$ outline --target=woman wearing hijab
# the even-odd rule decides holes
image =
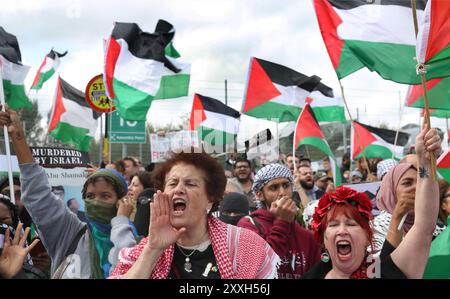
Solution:
[[[132,210],[131,205],[120,199],[127,194],[127,185],[122,175],[115,170],[105,169],[98,170],[87,179],[83,187],[82,193],[85,204],[88,221],[87,225],[80,221],[77,216],[66,208],[64,202],[56,197],[53,193],[44,169],[35,162],[30,149],[26,141],[20,118],[15,111],[6,108],[6,112],[0,112],[0,126],[7,126],[18,159],[21,175],[22,201],[33,219],[39,231],[40,238],[48,252],[52,262],[51,271],[53,278],[106,278],[116,263],[119,250],[124,247],[130,247],[136,244],[132,226],[128,218]]]
[[[420,171],[416,174],[417,188],[415,188],[415,199],[414,203],[415,219],[408,233],[397,247],[392,245],[387,238],[383,246],[380,261],[376,260],[366,251],[372,244],[372,231],[370,225],[372,205],[368,195],[343,186],[337,188],[335,192],[325,194],[320,200],[315,212],[312,225],[314,229],[316,239],[324,245],[326,251],[322,256],[322,260],[308,273],[303,277],[308,278],[411,278],[422,278],[429,254],[433,231],[438,213],[439,197],[438,182],[431,177],[431,162],[428,153],[440,151],[440,140],[436,130],[425,128],[417,135],[415,145],[418,158],[418,167]]]
[[[212,157],[195,149],[189,149],[173,156],[155,169],[153,175],[155,187],[158,191],[150,205],[151,213],[149,231],[149,236],[145,238],[135,247],[122,249],[119,255],[119,263],[110,278],[123,278],[158,279],[171,278],[194,279],[269,278],[276,278],[276,266],[279,262],[279,258],[266,241],[252,231],[224,223],[211,215],[222,198],[225,189],[226,179],[222,166]]]
[[[390,230],[390,239],[391,244],[396,247],[400,242],[403,237],[411,228],[414,223],[414,208],[417,180],[417,168],[413,164],[407,163],[400,163],[389,170],[384,177],[379,191],[376,197],[376,203],[379,210],[381,211],[379,215],[375,217],[373,225],[374,235],[374,254],[380,251],[387,236]],[[444,230],[437,226],[433,234],[434,238]],[[398,228],[402,220],[405,215],[407,215],[403,225],[399,231]]]

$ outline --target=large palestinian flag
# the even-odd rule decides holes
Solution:
[[[78,150],[87,151],[89,150],[90,141],[93,139],[98,124],[97,120],[100,114],[91,109],[85,98],[84,93],[78,90],[60,78],[58,78],[57,88],[55,98],[49,123],[48,132],[53,138],[60,140],[64,143],[74,145]]]
[[[334,155],[321,129],[312,109],[309,104],[305,104],[297,122],[294,136],[293,153],[302,145],[309,145],[313,146],[321,151],[330,158],[330,162],[332,167],[333,173],[333,177],[335,186],[341,185],[341,174]]]
[[[188,95],[190,78],[191,65],[180,60],[180,55],[174,47],[171,41],[165,50],[166,58],[175,66],[178,72],[174,72],[174,71],[166,67],[164,68],[164,72],[160,82],[160,87],[154,98],[155,100],[162,99],[166,99],[182,97]]]
[[[315,115],[318,122],[340,122],[345,123],[346,121],[344,106],[342,99],[339,97],[334,95],[333,89],[329,87],[322,83],[319,83],[315,90],[310,93],[306,100],[310,105]]]
[[[165,74],[165,67],[177,74],[180,70],[165,56],[165,50],[167,46],[173,38],[175,31],[171,24],[163,20],[159,20],[154,33],[143,32],[136,23],[124,23],[116,22],[110,37],[105,48],[105,59],[104,76],[107,93],[110,98],[115,100],[116,108],[121,117],[128,120],[146,120],[147,113],[154,98],[160,87],[161,76]]]
[[[424,279],[450,279],[450,228],[448,225],[447,228],[432,241],[429,253],[429,257],[427,263],[423,276]],[[447,221],[450,221],[450,215],[447,219]]]
[[[395,141],[396,131],[369,126],[353,120],[353,124],[351,134],[351,155],[352,159],[358,159],[362,157],[362,152],[360,146],[361,145],[366,158],[376,158],[389,159],[393,157],[399,157],[403,155],[403,149],[409,139],[410,134],[399,131],[396,144],[394,147]],[[355,129],[358,130],[360,145],[358,141],[358,137],[355,133]]]
[[[242,111],[244,114],[258,118],[266,119],[277,122],[281,122],[296,121],[308,95],[316,88],[320,81],[320,77],[314,76],[310,77],[295,71],[287,67],[267,61],[253,57],[251,59]]]
[[[57,52],[52,49],[45,57],[34,78],[32,85],[30,89],[38,90],[42,88],[43,84],[55,73],[60,63],[60,59],[58,58],[64,57],[67,53],[67,51],[62,54]]]
[[[7,32],[0,25],[0,76],[2,81],[5,100],[9,107],[15,110],[23,108],[31,109],[32,105],[25,92],[24,81],[29,70],[29,67],[21,64],[21,54],[17,38],[13,35]]]
[[[446,151],[441,154],[437,160],[436,165],[437,163],[437,170],[440,175],[448,182],[450,183],[450,149],[447,149]]]
[[[450,76],[450,1],[446,0],[428,0],[425,10],[423,20],[418,34],[416,50],[418,62],[426,65],[426,79]]]
[[[430,108],[437,109],[450,110],[450,78],[437,78],[429,80],[426,84],[428,103]],[[422,85],[411,85],[408,90],[406,100],[406,105],[410,107],[423,108],[425,107],[424,102],[424,95]]]
[[[339,0],[314,0],[314,5],[321,33],[329,55],[338,77],[341,79],[364,67],[379,74],[382,78],[405,84],[420,84],[420,78],[416,73],[416,55],[415,51],[416,41],[411,4],[410,0],[393,1]],[[419,20],[422,18],[426,0],[417,0],[417,15]],[[427,76],[432,77],[434,70],[430,69]]]
[[[217,149],[216,152],[222,151],[234,146],[235,140],[239,129],[240,113],[216,99],[200,95],[195,93],[190,118],[190,129],[198,131],[200,139],[205,143],[213,146]]]

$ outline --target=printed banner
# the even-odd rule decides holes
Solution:
[[[53,193],[66,203],[71,199],[76,199],[80,206],[79,210],[84,212],[84,204],[81,191],[86,178],[86,174],[87,165],[90,161],[88,153],[70,149],[45,147],[31,147],[34,160],[43,167],[48,177]],[[0,155],[0,176],[3,177],[8,175],[7,155]],[[20,174],[17,157],[14,154],[11,158],[13,173],[14,176],[19,176]]]
[[[192,131],[184,131],[172,132],[162,135],[154,134],[150,134],[150,140],[151,160],[153,163],[157,163],[164,162],[169,156],[171,152],[179,152],[183,149],[191,147],[198,147],[199,143],[198,134],[196,130]]]

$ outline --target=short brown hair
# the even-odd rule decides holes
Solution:
[[[226,185],[226,178],[223,167],[219,163],[218,161],[206,153],[197,149],[192,149],[191,151],[172,154],[171,158],[162,164],[157,166],[153,173],[153,182],[156,190],[163,190],[165,183],[165,177],[175,165],[183,163],[186,164],[191,165],[203,171],[205,175],[206,189],[209,201],[213,203],[213,207],[211,210],[212,212],[222,199]]]

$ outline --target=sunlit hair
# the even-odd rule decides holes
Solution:
[[[165,162],[157,166],[153,172],[153,180],[156,190],[164,190],[166,176],[175,165],[180,164],[184,164],[191,165],[203,172],[208,200],[214,204],[211,211],[215,210],[223,196],[225,189],[227,180],[223,168],[215,158],[204,152],[200,152],[199,149],[192,149],[187,152],[183,152],[174,154]]]

